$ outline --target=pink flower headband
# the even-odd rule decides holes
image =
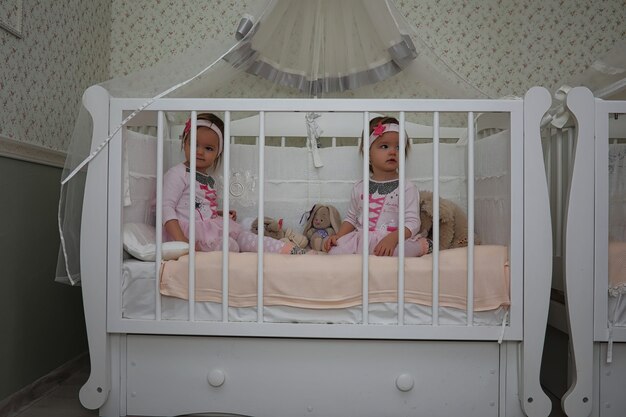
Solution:
[[[223,147],[223,137],[222,133],[219,129],[213,122],[206,120],[201,119],[197,119],[197,127],[206,127],[214,131],[218,137],[219,141],[218,155],[220,155],[222,151]],[[183,137],[190,133],[191,127],[191,119],[187,119],[183,132]]]
[[[369,138],[369,148],[375,140],[382,135],[387,132],[399,132],[399,125],[394,123],[382,124],[379,122],[377,126],[374,129],[372,133]]]

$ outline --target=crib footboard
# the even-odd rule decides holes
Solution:
[[[348,323],[319,319],[310,324],[265,318],[272,299],[266,292],[278,281],[264,275],[274,259],[260,249],[247,273],[253,275],[251,303],[244,306],[230,304],[237,296],[236,275],[231,263],[245,258],[227,254],[228,242],[222,247],[221,268],[213,266],[196,278],[197,260],[193,244],[189,254],[182,294],[164,294],[161,235],[155,240],[156,260],[151,266],[150,296],[149,317],[125,317],[121,292],[126,286],[121,235],[124,225],[122,172],[124,146],[119,132],[89,166],[82,223],[81,260],[84,301],[92,368],[90,378],[81,391],[81,401],[87,408],[99,408],[103,415],[170,415],[201,412],[239,413],[246,415],[389,415],[547,417],[552,405],[540,387],[539,376],[549,300],[552,253],[550,214],[539,127],[550,100],[547,90],[533,87],[522,100],[301,100],[201,99],[156,99],[145,111],[157,121],[156,184],[162,184],[164,119],[166,112],[191,112],[191,127],[199,111],[224,112],[226,138],[230,137],[231,112],[258,112],[258,201],[265,202],[265,113],[320,111],[360,114],[363,124],[356,130],[367,132],[370,108],[399,115],[399,133],[405,134],[405,113],[433,113],[432,161],[434,253],[420,260],[431,265],[419,287],[409,279],[417,280],[418,259],[405,260],[403,245],[396,258],[387,258],[395,267],[384,267],[382,276],[394,286],[377,288],[379,270],[366,251],[357,259],[356,292],[349,292],[355,319]],[[504,156],[511,165],[503,170],[508,194],[507,242],[497,244],[502,256],[497,267],[506,299],[486,309],[480,301],[485,291],[482,254],[490,244],[475,246],[474,202],[475,162],[474,148],[474,115],[480,111],[510,114],[510,131]],[[450,269],[449,257],[439,254],[439,229],[439,115],[442,111],[467,114],[466,173],[467,243],[455,282],[461,290],[454,295],[455,305],[446,304],[449,293],[444,281]],[[144,103],[138,99],[112,99],[101,87],[92,87],[85,95],[85,104],[94,118],[94,148],[130,113]],[[374,303],[390,303],[392,318],[382,325],[369,316]],[[174,298],[184,304],[182,317],[167,317],[164,301]],[[400,147],[398,207],[404,203],[404,148]],[[427,308],[428,323],[409,322],[409,307]],[[218,305],[219,318],[201,319],[201,302]],[[210,288],[215,298],[200,299],[202,278],[215,272]],[[505,311],[496,322],[483,323],[478,315],[486,310]],[[252,308],[253,319],[232,319],[233,308]],[[156,185],[156,222],[161,223],[162,186]],[[367,194],[369,177],[367,155],[359,168]],[[446,308],[454,308],[461,318],[449,325]],[[223,188],[229,190],[229,162],[224,163]],[[224,140],[224,158],[230,158],[231,144]],[[411,290],[426,298],[416,301],[409,297]],[[226,212],[230,204],[227,192],[221,208]],[[401,209],[397,228],[403,228],[405,219]],[[264,217],[264,204],[258,204],[258,217]],[[376,300],[376,291],[384,292],[385,300]],[[192,128],[191,149],[197,139]],[[228,233],[229,222],[224,220],[224,233]],[[307,308],[286,304],[288,308]]]

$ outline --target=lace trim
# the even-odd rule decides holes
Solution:
[[[380,195],[385,195],[397,189],[399,184],[399,180],[395,180],[386,182],[377,182],[370,180],[369,185],[369,191],[370,195],[376,192]]]
[[[207,185],[211,187],[211,188],[215,188],[215,180],[209,175],[204,174],[200,172],[196,171],[196,181],[202,184],[203,185]],[[186,172],[188,173],[190,172],[190,168],[186,166]]]
[[[619,296],[621,294],[626,294],[626,283],[622,283],[614,287],[609,288],[609,295],[615,297]]]

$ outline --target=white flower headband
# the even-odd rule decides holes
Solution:
[[[371,147],[372,143],[379,137],[383,134],[387,132],[399,132],[399,125],[394,123],[383,124],[379,123],[374,129],[372,133],[369,138],[369,147]]]
[[[220,155],[222,151],[223,147],[223,136],[219,128],[212,122],[207,120],[201,119],[197,119],[197,127],[206,127],[214,131],[218,137],[219,141],[218,155]],[[190,132],[191,128],[191,119],[188,119],[185,125],[183,132],[183,137]]]

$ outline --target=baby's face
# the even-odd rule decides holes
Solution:
[[[207,173],[209,169],[214,163],[218,155],[219,147],[219,138],[213,130],[205,127],[199,127],[197,130],[196,166],[197,171]],[[186,160],[189,165],[191,153],[190,144],[191,140],[190,138],[185,141],[184,149]]]
[[[396,174],[398,168],[399,148],[399,136],[398,132],[386,132],[377,138],[372,144],[370,148],[370,162],[372,166],[373,174],[374,179],[383,180],[392,179],[390,177]]]

